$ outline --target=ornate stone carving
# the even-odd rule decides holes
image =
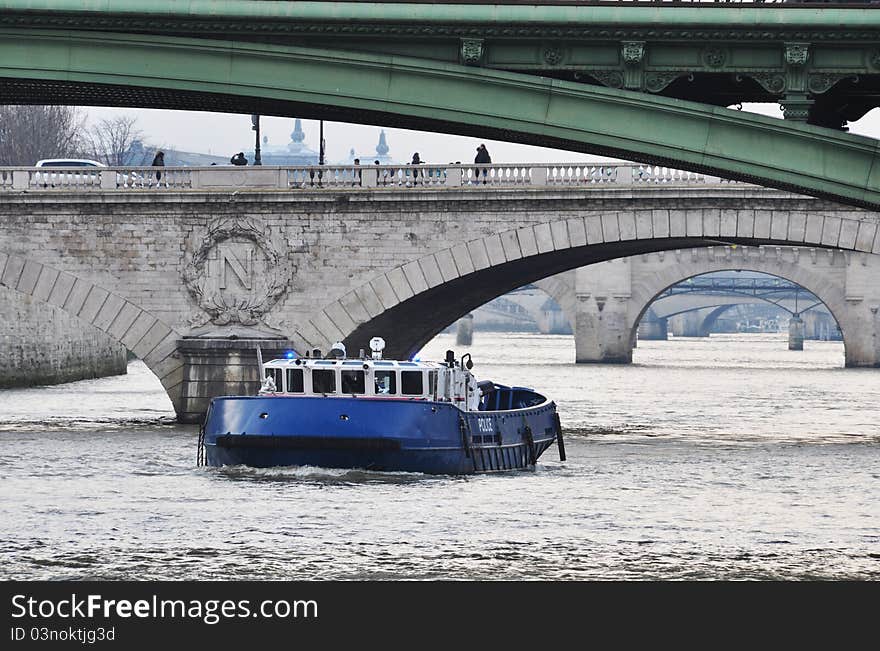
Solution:
[[[612,71],[591,71],[587,73],[581,73],[575,77],[581,77],[585,74],[594,78],[607,87],[616,88],[623,88],[624,80],[622,73],[613,69]]]
[[[462,62],[467,65],[477,65],[481,62],[483,55],[483,39],[477,39],[463,38],[461,41],[461,48],[460,50]]]
[[[784,43],[784,59],[787,64],[793,66],[801,66],[805,65],[809,57],[809,43]]]
[[[704,64],[711,68],[720,68],[724,66],[727,57],[726,52],[723,48],[715,46],[709,46],[703,50],[701,57]]]
[[[858,75],[835,74],[823,73],[815,73],[809,75],[808,82],[808,88],[811,93],[816,94],[820,94],[826,92],[841,80],[849,78],[858,81]]]
[[[648,91],[653,92],[658,92],[662,90],[679,77],[688,73],[676,72],[654,72],[652,73],[648,73],[645,78],[645,86]]]
[[[786,84],[785,76],[778,73],[748,73],[747,75],[740,75],[736,78],[740,79],[745,76],[747,76],[751,78],[761,85],[764,89],[773,94],[780,94],[785,90]]]
[[[285,255],[280,254],[263,228],[249,219],[223,218],[211,224],[198,249],[183,272],[183,277],[188,289],[200,307],[209,316],[204,320],[219,325],[240,324],[246,326],[257,325],[263,317],[286,292],[294,270]]]
[[[645,41],[624,41],[621,45],[621,52],[624,63],[631,65],[640,63],[643,60],[645,51]]]
[[[841,43],[877,41],[877,32],[874,28],[856,29],[841,29],[839,25],[830,24],[826,27],[807,31],[782,24],[706,30],[702,28],[674,27],[663,29],[649,26],[610,30],[606,27],[558,26],[530,25],[513,28],[507,25],[418,24],[385,22],[357,23],[338,21],[322,23],[255,18],[246,22],[219,19],[208,14],[200,15],[194,12],[185,19],[157,17],[140,18],[129,15],[101,15],[100,28],[116,31],[155,31],[172,34],[200,32],[213,35],[246,31],[253,34],[284,34],[307,35],[349,34],[387,36],[429,36],[474,38],[499,37],[527,38],[645,40],[651,39],[774,42],[794,40],[821,41]],[[8,11],[0,15],[0,24],[18,27],[95,29],[95,15],[45,15]]]
[[[871,51],[869,55],[869,63],[872,67],[876,68],[880,68],[880,49],[876,49]]]
[[[553,66],[557,65],[562,62],[564,55],[563,48],[556,46],[545,46],[542,51],[542,57],[545,62],[550,65]]]
[[[807,121],[813,101],[804,97],[790,97],[780,102],[783,109],[783,115],[786,120],[799,121]]]

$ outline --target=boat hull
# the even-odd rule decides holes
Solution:
[[[244,465],[256,467],[291,466],[316,466],[328,468],[357,468],[380,471],[399,471],[435,474],[466,474],[533,467],[540,455],[557,440],[558,425],[555,404],[548,401],[532,407],[502,411],[464,412],[448,403],[419,400],[270,396],[217,398],[212,401],[203,430],[204,462],[211,466]]]

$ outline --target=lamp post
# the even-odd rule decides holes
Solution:
[[[261,165],[260,134],[260,114],[252,114],[252,129],[256,132],[255,139],[256,137],[254,156],[254,165]]]

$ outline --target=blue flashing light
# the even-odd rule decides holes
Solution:
[[[286,350],[285,357],[288,359],[294,359],[298,357],[297,353],[296,352],[292,350],[288,350],[287,352]]]

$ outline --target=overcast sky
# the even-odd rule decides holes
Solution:
[[[164,148],[226,156],[253,149],[254,136],[249,115],[227,114],[149,109],[85,108],[90,122],[122,114],[134,116],[146,142]],[[576,162],[596,160],[596,156],[552,149],[459,136],[422,132],[393,128],[385,128],[390,154],[396,162],[409,161],[415,151],[419,152],[421,160],[428,163],[473,162],[476,146],[482,142],[486,144],[494,162]],[[381,127],[332,122],[324,122],[324,134],[327,145],[326,158],[330,164],[348,159],[351,147],[364,160],[372,160]],[[261,121],[262,135],[269,137],[269,146],[287,146],[295,121],[289,118],[264,117]],[[857,122],[850,124],[850,132],[880,138],[880,112],[876,109]],[[319,124],[317,120],[303,120],[307,146],[317,151]],[[776,104],[745,105],[745,109],[776,117],[782,116]]]

